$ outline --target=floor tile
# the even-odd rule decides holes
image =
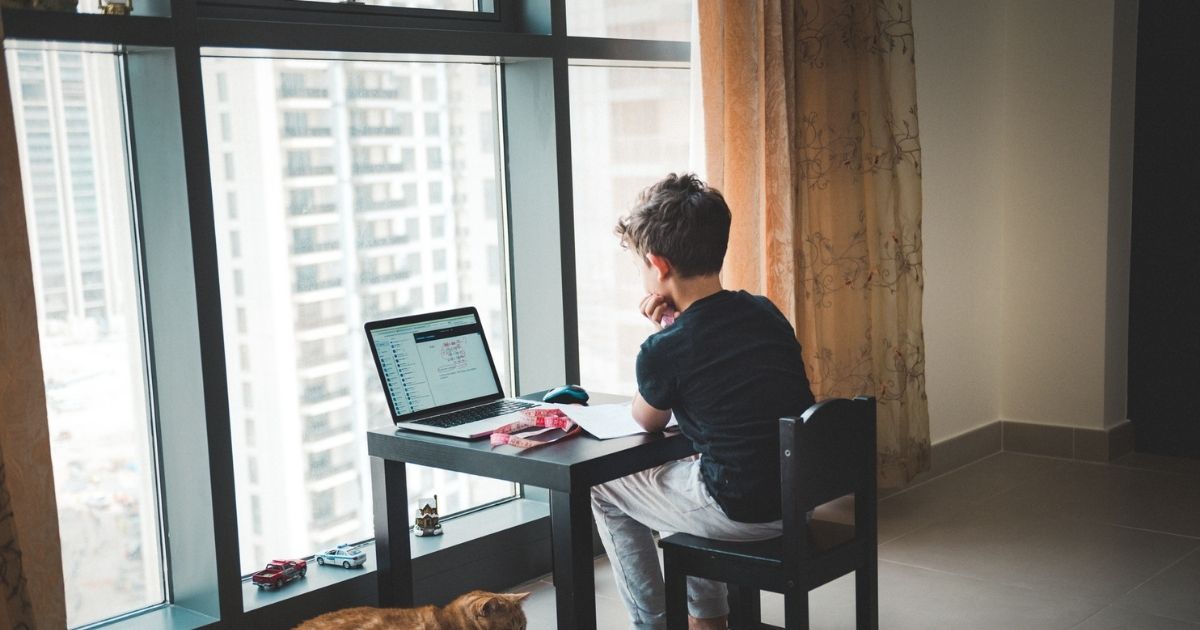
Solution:
[[[1144,612],[1187,621],[1200,624],[1200,551],[1191,554],[1176,564],[1168,568],[1113,603],[1119,607],[1136,609]]]
[[[880,566],[880,627],[889,630],[924,630],[943,628],[1050,630],[1065,630],[1082,621],[1103,607],[1103,603],[1088,600],[1050,596],[1028,589],[991,583],[883,561]],[[855,629],[853,574],[810,592],[810,626],[815,629]],[[783,622],[782,596],[768,593],[763,596],[763,617],[765,622],[780,626]]]
[[[596,589],[597,615],[598,627],[602,630],[628,628],[628,615],[623,603],[619,600],[610,565],[606,557],[600,556],[594,563],[595,570],[594,577]],[[557,627],[556,618],[555,593],[551,575],[547,575],[510,589],[507,592],[530,592],[531,596],[523,605],[528,621],[528,627],[532,630],[551,630]]]
[[[1070,463],[1065,460],[1011,453],[1000,453],[881,500],[879,506],[879,542],[883,543],[960,512],[1007,491],[1029,484],[1053,478]]]
[[[1110,606],[1076,626],[1071,630],[1197,630],[1200,626],[1195,624],[1134,611],[1126,610]]]
[[[880,546],[880,555],[882,559],[1010,585],[1020,586],[1067,596],[1106,600],[1123,595],[1200,546],[1200,540],[1075,519],[1054,518],[1022,514],[1009,507],[980,508],[933,524]]]
[[[1172,472],[1196,475],[1200,476],[1200,460],[1142,453],[1130,453],[1111,462],[1115,466],[1135,468],[1165,472]]]
[[[1013,510],[1109,523],[1135,528],[1200,538],[1200,483],[1193,475],[1096,464],[1070,462],[1053,476],[1034,484],[1026,484],[997,496],[995,502]]]
[[[524,603],[523,607],[527,618],[527,627],[531,630],[555,630],[558,626],[556,618],[555,592],[552,586],[546,585],[546,588],[535,591]],[[620,602],[597,596],[596,602],[597,612],[597,625],[600,630],[626,630],[629,626],[629,619],[623,606]]]
[[[972,628],[1200,630],[1200,462],[1137,454],[1124,457],[1111,466],[1011,453],[1000,453],[880,500],[880,626],[887,629]],[[854,580],[849,575],[810,593],[812,628],[854,628]],[[594,565],[599,628],[628,628],[628,616],[617,594],[609,563],[602,557]],[[511,589],[533,593],[525,606],[530,629],[556,629],[554,591],[550,575]],[[763,599],[764,620],[781,626],[783,617],[782,597],[765,592]]]

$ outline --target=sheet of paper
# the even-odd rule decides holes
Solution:
[[[562,411],[588,433],[600,439],[610,439],[643,433],[647,433],[637,423],[632,416],[632,406],[630,402],[620,404],[602,404],[589,406],[567,405],[561,407]],[[673,414],[666,427],[673,427],[678,424]]]

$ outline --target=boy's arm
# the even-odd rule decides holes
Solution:
[[[671,416],[671,409],[663,410],[657,409],[645,401],[638,392],[633,399],[632,408],[632,414],[635,420],[642,428],[648,432],[658,432],[663,430],[669,421]]]

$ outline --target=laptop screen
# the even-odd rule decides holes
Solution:
[[[392,323],[385,322],[368,324],[367,330],[389,401],[397,418],[462,402],[489,397],[501,397],[501,391],[477,315],[470,309],[437,314],[431,319],[420,321],[403,318]]]

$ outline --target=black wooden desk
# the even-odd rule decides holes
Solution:
[[[590,487],[694,453],[688,440],[680,434],[650,434],[601,441],[585,434],[526,452],[513,453],[509,448],[492,449],[487,440],[468,441],[392,429],[368,430],[368,451],[371,458],[380,606],[412,606],[413,588],[409,524],[413,517],[408,510],[405,464],[415,464],[527,484],[549,490],[558,629],[596,629],[595,596],[591,528]]]

